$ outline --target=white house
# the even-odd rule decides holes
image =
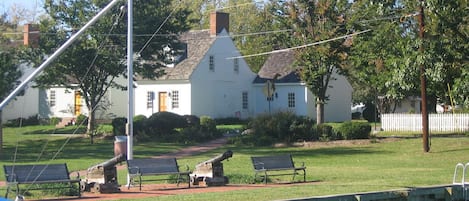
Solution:
[[[255,107],[255,114],[266,113],[278,111],[291,111],[298,115],[308,116],[314,118],[316,117],[316,110],[315,97],[297,75],[296,70],[293,66],[294,60],[294,51],[287,51],[271,54],[262,67],[254,81]],[[350,107],[352,99],[352,89],[351,85],[345,77],[337,74],[333,74],[333,79],[330,80],[330,88],[327,89],[328,101],[325,105],[325,122],[339,122],[351,120],[351,112]],[[271,92],[272,98],[266,98]],[[274,88],[272,88],[270,83],[274,83]]]
[[[235,117],[246,118],[252,116],[254,112],[252,82],[256,75],[250,69],[244,59],[229,59],[232,57],[241,56],[228,33],[229,29],[229,17],[227,13],[215,12],[210,15],[210,30],[191,31],[181,35],[180,40],[186,44],[186,53],[177,60],[165,68],[165,75],[155,80],[138,79],[135,91],[135,114],[149,116],[155,112],[166,111],[184,115],[209,116],[213,118]]]
[[[284,52],[271,55],[257,75],[251,71],[244,59],[235,57],[241,56],[229,34],[229,17],[227,13],[215,12],[210,15],[210,30],[189,31],[180,36],[180,40],[184,43],[186,48],[183,55],[173,55],[174,63],[168,64],[164,70],[165,74],[155,80],[138,78],[135,82],[134,99],[134,115],[144,115],[148,117],[157,112],[166,111],[184,115],[209,116],[213,118],[235,117],[244,118],[252,117],[258,114],[276,111],[290,110],[299,115],[314,117],[316,113],[315,98],[295,73],[295,69],[292,68],[294,59],[292,52]],[[30,116],[37,114],[42,118],[58,117],[71,119],[81,114],[87,115],[88,111],[81,95],[80,91],[55,86],[45,90],[35,89],[31,92],[27,91],[26,103],[22,103],[21,97],[11,103],[4,110],[3,120]],[[350,109],[352,93],[352,88],[345,77],[338,75],[334,75],[335,79],[331,81],[328,93],[330,99],[325,106],[325,121],[330,122],[346,121],[351,119],[351,113]],[[127,116],[128,99],[126,91],[111,89],[107,94],[102,104],[106,109],[97,111],[96,119],[108,119]],[[275,77],[275,92],[268,83]],[[120,78],[119,83],[126,83],[125,78]],[[272,94],[272,98],[268,100],[266,95]],[[18,113],[26,109],[29,113]]]

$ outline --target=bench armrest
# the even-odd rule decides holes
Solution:
[[[297,168],[305,168],[305,163],[303,162],[301,162],[301,166],[300,167],[296,166],[296,163],[294,163],[294,167]]]
[[[142,174],[140,172],[140,168],[136,166],[132,167],[128,167],[128,170],[129,174],[138,174]],[[136,170],[136,172],[134,173],[133,172],[132,170]]]
[[[7,183],[12,182],[17,182],[17,175],[14,173],[10,173],[12,174],[7,174],[4,176],[8,179],[6,181]],[[11,181],[7,181],[10,180],[11,179]]]
[[[264,170],[265,168],[264,163],[262,162],[258,162],[254,163],[254,166],[256,170]],[[257,168],[260,167],[262,168]]]
[[[79,179],[80,179],[80,173],[77,171],[75,172],[77,176],[74,178]],[[74,173],[73,171],[72,173]],[[71,177],[71,174],[70,175]]]

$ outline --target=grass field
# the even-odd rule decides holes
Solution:
[[[422,140],[418,138],[385,140],[366,140],[359,143],[343,142],[335,144],[329,143],[315,143],[308,147],[249,147],[228,145],[209,152],[181,159],[179,164],[188,165],[192,169],[197,163],[204,161],[229,149],[233,150],[234,156],[228,161],[224,161],[225,176],[229,177],[231,183],[250,183],[254,180],[250,156],[289,153],[293,155],[295,162],[304,162],[307,167],[307,179],[310,184],[280,188],[268,188],[220,193],[208,193],[193,195],[158,196],[157,200],[218,200],[221,196],[225,201],[238,200],[271,200],[334,194],[396,189],[398,188],[446,184],[451,183],[455,164],[459,162],[468,162],[469,138],[463,137],[454,138],[448,137],[431,138],[431,150],[428,154],[423,152]],[[53,157],[53,163],[66,162],[71,170],[82,170],[113,157],[113,139],[97,139],[94,144],[90,144],[88,139],[80,136],[72,137],[61,135],[51,135],[37,130],[44,130],[38,127],[32,128],[25,127],[20,129],[14,129],[8,128],[4,130],[4,146],[0,164],[12,164],[16,157],[16,163],[49,163]],[[185,146],[176,144],[153,142],[135,142],[134,157],[146,157],[174,151]],[[120,183],[125,183],[125,171],[119,171],[119,177]],[[290,178],[279,178],[284,182]],[[150,198],[145,200],[154,200],[157,198]],[[4,187],[0,192],[4,193]]]

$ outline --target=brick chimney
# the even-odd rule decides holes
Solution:
[[[218,12],[212,12],[210,15],[210,36],[214,36],[218,35],[224,28],[228,33],[229,31],[229,15],[228,13]]]
[[[34,48],[35,48],[38,46],[39,36],[39,29],[37,26],[37,25],[30,24],[26,24],[24,25],[23,34],[24,34],[23,43],[26,46],[30,46]]]

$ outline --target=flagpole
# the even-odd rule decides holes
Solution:
[[[133,74],[133,11],[133,0],[128,0],[127,10],[128,19],[127,34],[128,32],[127,39],[127,54],[128,86],[127,84],[128,90],[128,111],[127,116],[128,114],[127,123],[127,160],[133,159],[133,119],[134,109]],[[130,185],[130,176],[128,173],[127,178],[127,185]]]

